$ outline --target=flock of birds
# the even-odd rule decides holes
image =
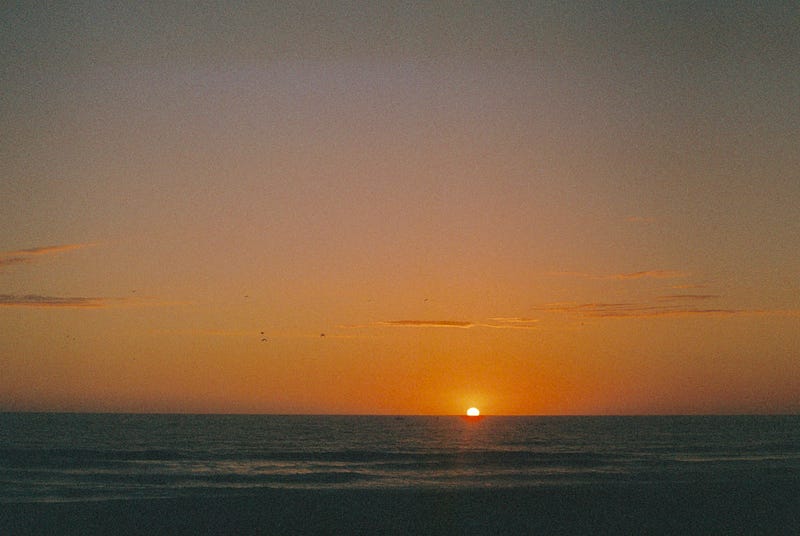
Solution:
[[[261,331],[260,334],[261,337],[260,340],[263,343],[268,342],[269,340],[265,335],[265,331]],[[327,335],[324,332],[320,334],[320,337],[323,338]],[[249,295],[244,295],[244,298],[249,298]]]
[[[263,342],[267,342],[270,340],[265,336],[265,332],[263,331],[260,332],[261,338],[260,340],[263,344]],[[320,337],[322,338],[326,337],[326,335],[323,331],[323,333],[320,333]]]
[[[260,332],[261,339],[260,337],[260,342],[265,343],[265,342],[269,342],[269,340],[266,336],[264,331]],[[323,338],[327,336],[324,332],[319,334],[320,338]],[[429,300],[428,298],[424,298],[424,302],[428,302]],[[249,295],[244,295],[244,298],[249,298]]]

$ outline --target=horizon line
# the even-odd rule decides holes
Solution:
[[[72,415],[130,415],[153,416],[263,416],[286,417],[467,417],[466,413],[421,413],[417,414],[407,413],[294,413],[222,412],[157,412],[107,411],[86,411],[4,410],[0,409],[0,415],[7,414]],[[800,416],[799,412],[739,412],[717,413],[573,413],[525,413],[481,413],[478,417],[612,417],[715,417]]]

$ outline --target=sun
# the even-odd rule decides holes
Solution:
[[[474,407],[470,407],[466,412],[466,415],[472,417],[476,417],[480,415],[480,412],[478,408]]]

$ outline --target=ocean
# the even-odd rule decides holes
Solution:
[[[640,529],[705,533],[798,533],[800,510],[800,416],[537,417],[180,415],[0,413],[0,533],[33,533],[50,528],[63,533],[182,532],[228,533],[228,529],[248,533],[365,533],[372,531],[402,533],[415,527],[428,533],[511,533],[520,530],[541,533],[620,533]],[[201,516],[187,525],[161,519],[165,508]],[[87,526],[86,510],[98,522]],[[430,506],[445,501],[446,512]]]

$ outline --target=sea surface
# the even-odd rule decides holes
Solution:
[[[795,481],[800,477],[800,416],[580,417],[462,417],[192,415],[59,414],[0,413],[0,503],[35,503],[132,499],[242,496],[269,489],[332,490],[453,490],[587,487],[631,483],[651,486],[704,483]]]

